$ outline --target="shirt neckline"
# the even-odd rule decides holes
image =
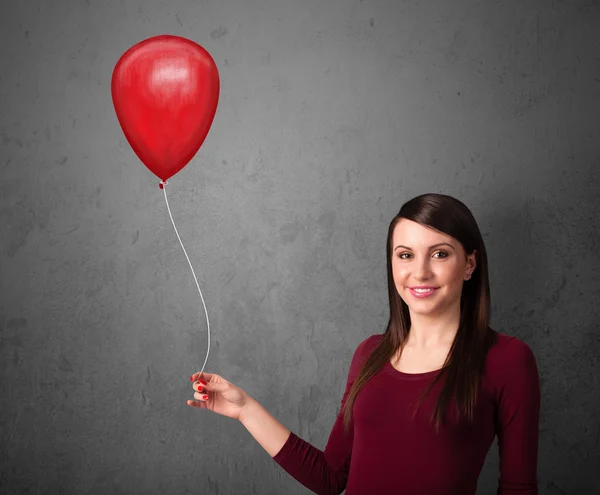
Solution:
[[[407,380],[413,380],[424,379],[435,376],[435,375],[440,373],[444,369],[443,367],[432,371],[420,373],[408,373],[402,372],[398,370],[391,364],[390,360],[387,360],[384,368],[385,368],[388,373],[399,378]]]

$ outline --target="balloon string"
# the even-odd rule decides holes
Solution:
[[[167,197],[166,190],[167,181],[161,181],[159,187],[163,190],[166,203],[169,214],[170,217],[177,236],[181,245],[190,267],[203,304],[206,317],[208,332],[208,345],[207,354],[203,365],[200,372],[201,374],[203,371],[207,361],[210,349],[210,325],[209,321],[208,314],[203,296],[201,291],[193,268],[184,246],[179,235],[172,216]]]

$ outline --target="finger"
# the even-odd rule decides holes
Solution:
[[[203,380],[208,382],[213,376],[213,374],[204,372],[196,372],[190,376],[190,381],[194,382],[200,380],[198,379],[203,379]]]
[[[197,408],[207,408],[205,401],[199,401],[187,400],[186,402],[189,406]]]
[[[204,385],[199,382],[194,382],[192,385],[192,389],[193,387],[194,391],[201,392],[205,392],[206,390],[206,385]]]
[[[201,401],[206,402],[208,399],[208,395],[205,393],[194,392],[194,398]]]
[[[207,376],[202,376],[202,378],[198,378],[198,381],[192,384],[192,388],[197,391],[201,386],[205,392],[215,392],[224,393],[231,387],[230,383],[218,375],[214,374],[211,374]]]

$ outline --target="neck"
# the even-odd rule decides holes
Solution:
[[[460,307],[458,307],[450,313],[446,313],[443,317],[421,314],[411,314],[411,324],[406,344],[406,346],[422,350],[426,350],[443,347],[447,347],[451,346],[458,331],[460,320]]]

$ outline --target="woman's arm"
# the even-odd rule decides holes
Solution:
[[[258,442],[286,472],[313,492],[322,495],[337,495],[343,492],[347,484],[353,440],[353,424],[351,423],[348,433],[344,432],[342,409],[337,416],[324,452],[297,436],[280,423],[253,398],[240,414],[240,421]],[[345,390],[341,403],[343,407],[350,389],[357,375],[364,356],[364,342],[357,347],[351,363]]]
[[[261,446],[265,449],[272,458],[279,452],[288,439],[291,432],[271,415],[259,402],[252,398],[244,407],[240,414],[240,421]]]
[[[498,439],[500,466],[500,475],[497,495],[538,495],[537,473],[540,406],[540,386],[537,366],[533,351],[522,341],[514,337],[506,347],[503,357],[503,365],[504,371],[499,382],[496,427]]]

